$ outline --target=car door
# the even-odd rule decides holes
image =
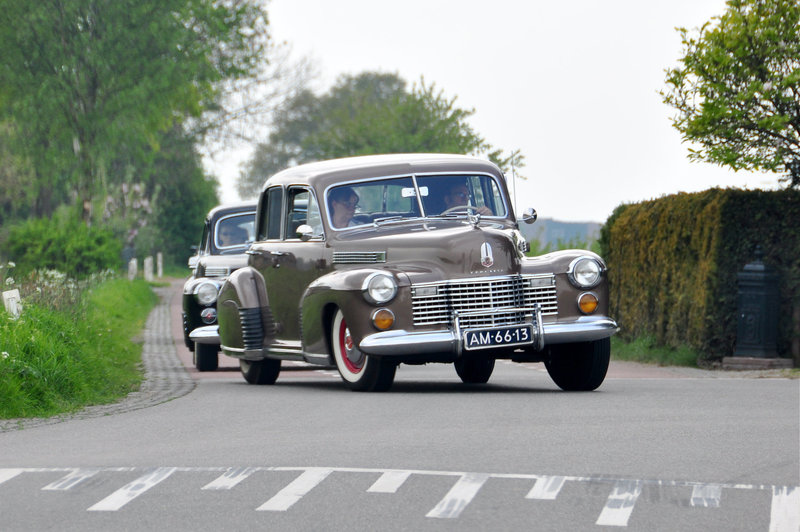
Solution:
[[[286,348],[300,349],[300,301],[307,286],[325,272],[324,247],[318,204],[313,193],[308,187],[292,186],[285,188],[277,187],[267,190],[265,199],[267,207],[264,218],[266,240],[252,245],[250,253],[255,257],[251,262],[264,278],[270,307],[276,326],[276,340]],[[314,230],[310,240],[301,240],[297,233],[297,227],[310,224]]]

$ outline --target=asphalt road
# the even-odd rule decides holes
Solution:
[[[224,359],[222,371],[200,374],[190,368],[191,356],[181,343],[179,286],[175,283],[159,313],[149,320],[145,351],[164,360],[149,369],[148,389],[123,403],[57,422],[28,423],[21,431],[6,422],[0,435],[0,530],[344,530],[610,530],[800,530],[800,381],[773,377],[774,373],[714,372],[613,363],[606,382],[592,394],[559,392],[540,364],[499,363],[488,385],[463,386],[451,366],[400,367],[393,390],[383,394],[351,393],[344,388],[335,372],[294,365],[285,369],[275,386],[247,386],[232,360]]]

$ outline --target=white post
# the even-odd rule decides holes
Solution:
[[[131,258],[128,264],[128,278],[131,282],[132,281],[136,278],[137,274],[137,259],[135,258]]]
[[[156,261],[157,265],[157,278],[160,278],[159,279],[163,277],[163,256],[162,252],[158,252],[157,255]]]
[[[20,295],[18,289],[13,289],[8,291],[4,291],[2,295],[5,308],[8,313],[15,319],[19,317],[21,308],[20,307]]]
[[[143,264],[143,272],[145,281],[149,282],[153,281],[153,256],[149,256],[145,258]]]

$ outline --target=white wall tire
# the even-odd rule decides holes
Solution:
[[[371,357],[361,352],[355,344],[341,310],[337,310],[331,328],[331,342],[334,360],[341,377],[347,387],[355,391],[386,391],[391,387],[396,370],[396,363],[379,358]]]

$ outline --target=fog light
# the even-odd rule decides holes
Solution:
[[[216,320],[216,308],[205,308],[200,314],[201,319],[204,323],[209,324],[213,324]]]
[[[386,330],[392,327],[395,318],[393,313],[388,309],[382,308],[374,311],[372,315],[372,320],[373,324],[377,329],[382,330]]]
[[[596,295],[590,292],[588,292],[580,295],[578,299],[578,304],[581,311],[585,314],[592,314],[597,308],[598,304],[598,300]]]

